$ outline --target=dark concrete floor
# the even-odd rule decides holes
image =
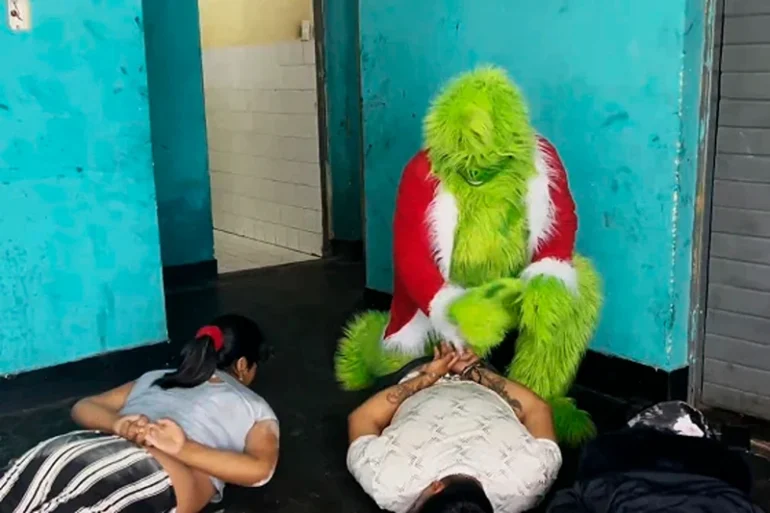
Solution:
[[[345,465],[346,443],[346,416],[366,395],[341,392],[333,381],[332,360],[340,327],[353,311],[361,307],[364,276],[361,264],[330,261],[316,261],[223,276],[216,283],[167,292],[167,309],[169,332],[173,342],[155,347],[136,357],[128,357],[109,367],[100,366],[97,360],[74,379],[37,383],[22,376],[14,390],[0,389],[0,463],[15,457],[41,440],[74,427],[69,419],[68,410],[76,397],[99,391],[118,384],[149,369],[165,366],[182,343],[203,323],[219,313],[233,312],[251,316],[261,325],[272,349],[272,357],[260,372],[255,389],[273,405],[282,424],[281,461],[272,483],[261,489],[228,488],[224,504],[228,512],[374,512],[378,510],[349,475]],[[601,431],[616,428],[645,404],[619,400],[578,389],[574,393],[580,405],[592,412]],[[751,458],[758,485],[757,502],[770,513],[770,461]],[[565,452],[564,468],[555,488],[570,485],[578,455],[574,452]],[[45,397],[54,397],[54,403],[46,404]]]

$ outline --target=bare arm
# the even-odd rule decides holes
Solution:
[[[440,378],[447,373],[458,360],[459,356],[453,351],[439,352],[439,348],[434,348],[434,360],[421,367],[417,376],[405,382],[390,387],[374,395],[351,413],[348,419],[349,437],[350,443],[363,436],[370,435],[379,436],[390,423],[399,406],[408,398],[420,391],[434,384]]]
[[[409,397],[435,383],[439,377],[421,372],[419,375],[407,381],[390,387],[381,391],[370,398],[350,414],[348,419],[349,437],[350,443],[363,436],[370,435],[379,436],[390,423],[399,406]]]
[[[524,426],[534,437],[556,441],[552,413],[549,405],[535,393],[520,384],[502,377],[491,370],[481,365],[474,365],[464,373],[464,378],[480,384],[497,393],[510,405]]]
[[[74,421],[83,428],[97,430],[112,433],[116,423],[120,418],[119,412],[123,408],[130,393],[135,383],[131,382],[98,395],[87,397],[77,402],[73,407],[71,411],[71,415]]]
[[[262,486],[268,482],[272,477],[276,469],[279,457],[279,447],[280,443],[278,422],[274,420],[266,420],[256,424],[249,433],[245,449],[246,453],[259,461],[262,469],[263,469],[261,479],[252,483],[252,486]]]

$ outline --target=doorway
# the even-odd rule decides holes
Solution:
[[[700,380],[699,401],[706,405],[770,420],[770,3],[739,0],[720,0],[717,4],[714,62],[719,64],[714,71],[713,83],[712,112],[716,112],[715,121],[711,123],[715,138],[712,154],[713,176],[705,324],[700,363]]]
[[[320,156],[318,81],[312,0],[288,0],[280,2],[253,0],[199,0],[203,73],[206,110],[215,252],[221,274],[318,258],[322,255],[325,239],[322,169]]]

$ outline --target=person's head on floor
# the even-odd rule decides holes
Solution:
[[[433,482],[424,490],[407,513],[493,513],[493,507],[479,481],[474,478],[460,474],[454,474]]]
[[[259,363],[264,360],[263,335],[258,325],[249,318],[235,314],[229,314],[218,317],[198,330],[195,337],[181,349],[181,362],[176,370],[161,377],[154,383],[164,389],[177,388],[192,388],[209,380],[217,370],[226,372],[248,387],[255,379]]]

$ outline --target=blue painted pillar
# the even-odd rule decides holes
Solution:
[[[154,170],[158,201],[158,214],[163,266],[175,266],[209,261],[214,259],[212,214],[201,53],[198,5],[197,0],[144,0],[145,30]]]
[[[362,160],[360,80],[358,45],[359,12],[357,0],[325,0],[324,40],[326,76],[329,176],[332,196],[331,207],[331,238],[346,241],[357,241],[362,239],[362,211],[361,196]]]

